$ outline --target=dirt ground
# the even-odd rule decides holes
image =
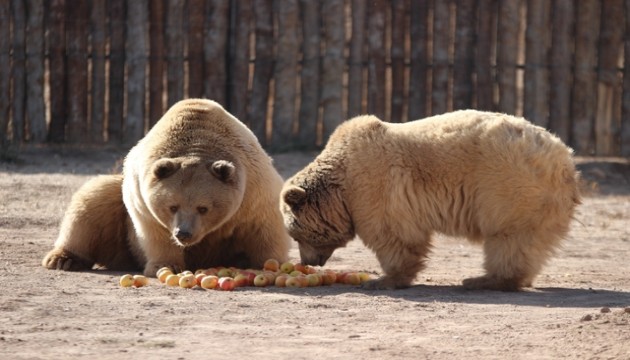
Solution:
[[[73,192],[92,175],[112,172],[124,152],[117,150],[85,150],[50,148],[24,150],[17,161],[0,163],[0,359],[348,359],[576,359],[630,359],[630,164],[628,159],[577,159],[585,180],[585,197],[565,246],[539,276],[533,289],[517,293],[464,290],[460,285],[463,278],[481,274],[482,250],[460,239],[438,237],[427,270],[418,275],[416,286],[404,290],[371,292],[345,285],[301,289],[261,288],[242,288],[229,292],[168,288],[153,279],[145,288],[120,288],[117,283],[120,273],[101,270],[75,273],[46,270],[39,264],[57,236],[60,220]],[[357,239],[335,253],[325,268],[369,271],[377,275],[381,271],[373,254]],[[287,177],[310,161],[314,154],[290,153],[274,155],[278,170]],[[296,247],[290,251],[291,260],[300,261]]]

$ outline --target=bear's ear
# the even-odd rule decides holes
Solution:
[[[285,190],[282,196],[285,203],[290,206],[293,211],[299,210],[305,203],[307,199],[307,195],[306,190],[302,188],[297,186],[292,186]]]
[[[159,180],[165,179],[175,173],[181,166],[181,164],[172,160],[173,159],[164,158],[155,162],[152,168],[152,171],[155,177]]]
[[[224,182],[230,181],[234,176],[236,169],[233,163],[225,160],[219,160],[214,162],[209,165],[209,171],[220,180]]]

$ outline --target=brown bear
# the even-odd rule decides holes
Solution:
[[[408,287],[425,265],[434,232],[466,237],[472,242],[483,244],[485,275],[463,280],[464,288],[515,291],[529,286],[568,232],[575,208],[580,202],[578,179],[570,149],[555,136],[523,119],[503,114],[470,110],[463,110],[401,124],[385,123],[373,116],[361,116],[343,123],[335,130],[321,154],[310,164],[286,182],[281,194],[281,207],[288,232],[298,242],[301,259],[304,264],[323,265],[336,248],[342,247],[357,235],[376,255],[385,275],[364,285],[367,289],[390,289]]]
[[[278,204],[283,181],[252,132],[218,104],[210,100],[191,99],[176,102],[126,156],[122,175],[103,176],[89,182],[73,197],[54,249],[42,260],[45,267],[73,270],[91,268],[95,263],[114,269],[125,268],[136,263],[147,276],[154,276],[160,267],[167,266],[176,270],[204,268],[215,266],[261,267],[268,257],[286,262],[291,241],[284,227]]]

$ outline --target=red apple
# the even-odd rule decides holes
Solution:
[[[266,270],[274,272],[278,271],[280,264],[278,260],[274,259],[270,259],[266,260],[263,266],[263,269]]]
[[[218,279],[218,283],[219,287],[221,290],[230,291],[234,290],[235,286],[234,278],[230,277],[222,277]]]
[[[206,275],[201,281],[200,286],[204,289],[216,289],[218,285],[218,277],[213,275]]]

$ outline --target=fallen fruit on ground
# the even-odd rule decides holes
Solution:
[[[119,280],[119,283],[121,287],[129,287],[133,286],[134,282],[133,277],[131,274],[124,274],[126,275],[122,275]]]

